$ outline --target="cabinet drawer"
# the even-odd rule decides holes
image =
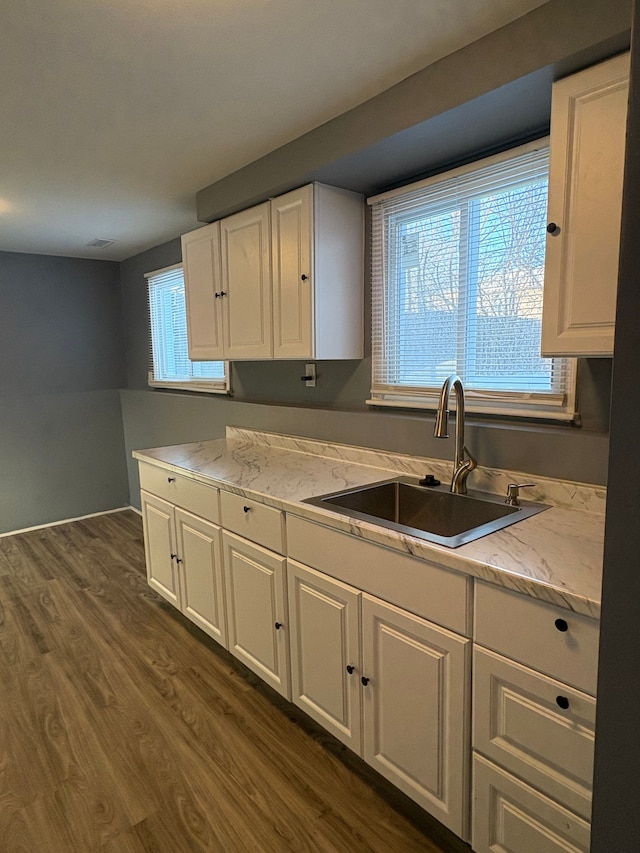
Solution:
[[[588,823],[548,798],[480,756],[474,755],[474,778],[472,832],[472,846],[474,853],[498,853],[502,851],[516,851],[520,853],[588,853],[590,845],[590,827]]]
[[[284,513],[274,508],[222,490],[221,499],[222,523],[225,528],[241,535],[250,540],[279,553],[284,554]]]
[[[469,636],[470,590],[470,578],[413,557],[377,545],[289,514],[287,521],[287,536],[289,557],[319,570],[341,581],[417,615],[462,634]]]
[[[480,644],[586,692],[592,695],[596,694],[599,626],[596,621],[530,597],[479,582],[476,584],[475,607],[475,640]]]
[[[171,470],[139,461],[139,472],[141,488],[199,516],[214,523],[219,523],[220,519],[219,500],[219,491],[215,486],[211,486],[177,473]]]
[[[473,744],[475,749],[586,819],[590,820],[596,700],[563,684],[503,658],[495,653],[476,648],[474,654]]]

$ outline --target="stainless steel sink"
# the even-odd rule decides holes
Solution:
[[[465,495],[451,493],[446,486],[421,487],[416,479],[402,477],[358,488],[307,499],[306,503],[337,511],[341,514],[379,524],[384,527],[453,548],[487,535],[547,509],[549,505],[522,500],[519,506],[506,505],[504,497],[487,493],[472,491]]]

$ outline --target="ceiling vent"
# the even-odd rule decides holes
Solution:
[[[104,248],[113,244],[117,241],[113,240],[115,239],[96,238],[86,244],[89,247]]]

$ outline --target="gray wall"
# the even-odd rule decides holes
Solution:
[[[122,391],[122,410],[132,503],[139,505],[136,467],[129,456],[134,449],[222,437],[228,424],[440,458],[452,458],[452,438],[447,443],[433,438],[433,414],[373,409],[364,404],[370,388],[370,359],[359,362],[318,362],[318,389],[308,389],[300,380],[304,365],[300,362],[239,362],[232,364],[234,398],[154,390],[147,387],[148,349],[148,316],[144,273],[180,261],[179,241],[173,241],[122,263],[121,277],[127,344],[128,390]],[[605,483],[608,446],[607,430],[610,360],[583,361],[580,372],[588,427],[544,426],[493,421],[468,420],[467,443],[482,464],[598,484]]]
[[[427,172],[529,134],[549,123],[550,81],[628,47],[632,0],[549,0],[526,15],[430,65],[369,100],[201,190],[197,196],[198,219],[210,221],[315,179],[370,194],[413,173]]]
[[[2,475],[0,494],[0,533],[128,504],[128,494],[119,391],[124,381],[124,359],[117,263],[0,252],[0,468]]]
[[[353,188],[372,188],[401,177],[397,169],[428,171],[442,167],[446,155],[455,160],[483,147],[504,145],[519,134],[531,133],[548,123],[551,81],[556,77],[628,46],[632,0],[551,0],[534,12],[400,83],[395,87],[202,191],[197,199],[201,218],[212,218],[309,179],[349,179]],[[367,409],[364,402],[369,395],[370,360],[318,363],[318,388],[306,388],[301,381],[303,362],[238,362],[233,365],[234,399],[210,398],[195,400],[188,396],[147,389],[148,340],[144,273],[180,261],[179,241],[173,241],[122,263],[121,280],[126,329],[128,389],[140,394],[123,393],[124,427],[128,451],[134,446],[148,446],[221,435],[229,423],[439,457],[451,457],[452,447],[431,437],[432,416],[423,413]],[[611,359],[580,361],[579,392],[583,427],[526,425],[496,421],[469,420],[468,444],[481,463],[598,484],[606,483]],[[136,481],[130,465],[132,496],[136,494]]]

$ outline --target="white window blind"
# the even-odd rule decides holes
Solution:
[[[368,200],[372,207],[372,385],[370,405],[434,407],[444,378],[455,372],[465,383],[468,410],[569,420],[575,417],[575,359],[543,359],[540,354],[549,152],[547,141],[532,144]]]
[[[224,361],[212,361],[192,362],[188,356],[186,306],[183,272],[181,264],[147,274],[149,302],[150,332],[150,351],[149,384],[156,387],[184,388],[190,390],[225,393],[229,391],[228,364]]]

